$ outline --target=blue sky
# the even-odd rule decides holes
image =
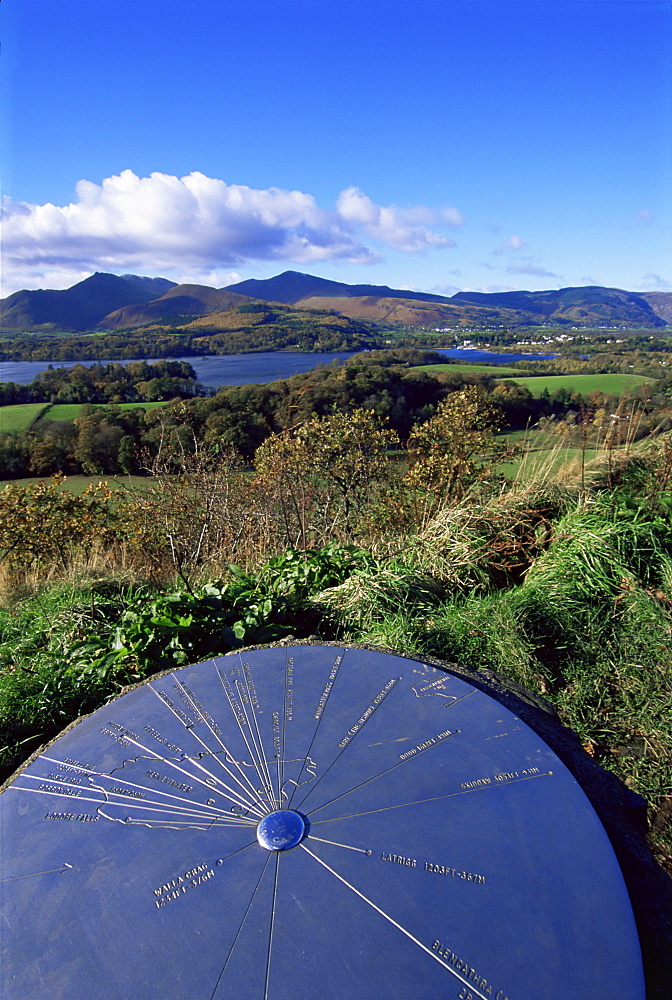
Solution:
[[[3,0],[0,7],[3,150],[3,295],[20,288],[67,287],[95,270],[156,275],[216,285],[293,269],[340,280],[444,292],[598,284],[634,290],[672,290],[672,4],[664,0],[226,0]]]

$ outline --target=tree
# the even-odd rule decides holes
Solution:
[[[266,440],[256,452],[256,469],[276,491],[287,532],[292,524],[297,537],[291,543],[308,544],[308,528],[317,529],[319,542],[329,537],[351,537],[361,532],[362,523],[368,520],[371,506],[377,494],[389,485],[394,469],[386,452],[399,442],[397,437],[372,410],[359,409],[349,413],[336,413],[311,419],[297,428],[274,435]]]
[[[417,521],[423,521],[447,501],[458,499],[474,481],[487,475],[497,455],[494,437],[499,421],[499,416],[494,406],[483,397],[475,386],[469,386],[450,395],[438,406],[435,414],[425,423],[415,427],[409,436],[408,447],[409,469],[404,480],[413,492]],[[419,505],[424,509],[420,514]]]

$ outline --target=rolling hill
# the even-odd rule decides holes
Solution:
[[[654,329],[672,325],[672,293],[638,293],[598,286],[584,286],[537,292],[513,291],[499,293],[459,292],[451,297],[374,285],[350,285],[292,271],[288,271],[269,279],[252,279],[234,284],[227,288],[261,299],[286,303],[305,308],[329,308],[356,319],[410,326],[422,326],[447,323],[452,326],[484,326],[489,324],[506,326],[557,325],[586,327],[613,326]]]
[[[587,286],[535,292],[521,290],[497,293],[459,292],[451,297],[378,285],[352,285],[288,270],[270,279],[250,279],[219,289],[193,284],[176,284],[163,278],[97,273],[66,290],[19,290],[0,302],[1,325],[8,335],[15,331],[48,334],[57,331],[115,330],[160,323],[172,326],[184,316],[188,321],[235,308],[253,305],[253,300],[280,304],[302,310],[332,311],[355,321],[401,327],[504,328],[543,326],[599,328],[663,329],[672,325],[672,293],[634,293],[614,288]]]
[[[305,299],[316,297],[359,297],[398,298],[438,303],[447,303],[451,300],[445,296],[374,285],[351,285],[293,271],[287,271],[270,279],[249,279],[227,286],[228,290],[268,301],[273,301],[294,305]]]
[[[641,295],[617,289],[598,286],[580,286],[540,292],[512,291],[497,293],[458,292],[451,299],[452,303],[504,308],[523,311],[537,317],[537,323],[543,323],[582,326],[612,326],[658,328],[666,326],[666,321],[655,313],[650,303]]]
[[[59,330],[79,332],[93,328],[109,313],[127,305],[141,303],[167,291],[174,283],[162,278],[145,278],[131,275],[121,276],[97,272],[66,290],[25,290],[17,291],[0,302],[0,326],[6,329],[45,332]]]
[[[494,326],[514,327],[534,325],[538,319],[532,314],[510,309],[494,308],[453,304],[450,299],[442,303],[396,297],[369,296],[329,297],[316,296],[298,300],[296,308],[327,310],[332,310],[352,319],[384,325],[414,327],[449,327],[453,329]]]
[[[206,286],[191,284],[180,284],[171,288],[163,295],[145,302],[125,305],[103,317],[98,326],[115,329],[141,325],[158,321],[168,321],[180,316],[196,317],[206,315],[235,307],[250,302],[249,297],[225,289],[219,290]]]
[[[648,292],[641,293],[641,297],[650,305],[656,315],[665,321],[668,325],[672,325],[672,292]]]

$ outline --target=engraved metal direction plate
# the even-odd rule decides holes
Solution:
[[[29,766],[0,797],[2,831],[0,880],[3,1000],[127,1000],[149,996],[170,1000],[278,1000],[282,998],[438,1000],[537,1000],[602,997],[639,1000],[644,994],[638,942],[627,893],[608,839],[585,795],[553,752],[508,709],[459,678],[416,660],[351,648],[296,646],[243,652],[184,668],[132,691],[75,726]]]

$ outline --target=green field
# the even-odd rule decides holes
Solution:
[[[584,395],[597,390],[612,395],[619,395],[635,387],[653,381],[648,377],[626,373],[604,374],[580,374],[527,376],[523,370],[496,365],[462,364],[440,364],[436,365],[417,366],[417,370],[425,371],[436,374],[443,373],[482,373],[512,380],[529,388],[534,397],[539,397],[546,388],[552,394],[561,388]]]
[[[48,407],[48,403],[30,403],[26,404],[16,404],[0,407],[0,433],[6,434],[19,433],[27,429],[41,416]]]
[[[110,476],[98,475],[85,476],[81,475],[67,476],[56,489],[80,495],[91,485],[97,485],[102,482],[106,482],[111,489],[127,490],[131,489],[143,491],[147,489],[151,483],[151,478],[134,475],[114,475]],[[0,491],[9,485],[20,488],[36,485],[40,483],[51,481],[49,476],[42,476],[10,480],[0,480]]]
[[[442,364],[418,366],[414,366],[416,370],[426,371],[435,374],[447,372],[474,373],[479,373],[504,376],[522,375],[525,373],[520,369],[516,369],[499,365],[471,364]]]
[[[72,422],[79,414],[83,404],[77,403],[67,404],[28,403],[24,404],[16,404],[0,407],[0,433],[19,433],[30,428],[41,417],[54,421],[65,421]],[[141,407],[147,411],[167,404],[163,401],[147,402],[114,404],[123,410]]]
[[[536,447],[531,443],[530,448],[519,456],[508,462],[503,463],[497,467],[497,471],[513,481],[522,482],[538,479],[545,480],[552,479],[562,467],[574,462],[587,464],[603,453],[593,448],[588,448],[584,451],[579,447],[567,444],[556,437],[553,446],[542,446]]]
[[[525,386],[532,392],[533,396],[539,397],[546,388],[551,395],[561,388],[584,395],[597,391],[612,395],[620,395],[627,391],[655,380],[640,375],[616,373],[617,374],[577,374],[569,375],[516,377],[511,380]]]
[[[43,415],[48,419],[54,421],[73,421],[79,414],[83,404],[75,403],[70,404],[55,404],[49,407]],[[164,401],[154,401],[137,403],[136,402],[115,404],[122,410],[141,407],[146,410],[150,410],[160,406],[166,405]]]

